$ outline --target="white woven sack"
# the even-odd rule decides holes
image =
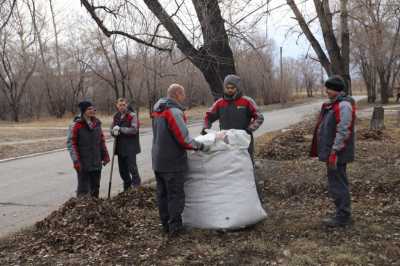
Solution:
[[[204,136],[197,137],[196,140],[212,146],[209,152],[193,152],[189,154],[189,170],[185,182],[185,208],[183,214],[183,218],[184,224],[190,227],[214,229],[235,229],[245,227],[256,223],[266,218],[267,214],[262,207],[256,190],[252,163],[247,149],[250,142],[250,137],[244,130],[230,130],[225,132],[228,138],[229,145],[219,140],[215,141],[215,131]]]

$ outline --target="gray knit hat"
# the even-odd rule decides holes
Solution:
[[[337,75],[333,75],[326,80],[325,85],[328,89],[334,90],[339,92],[345,90],[346,86],[344,79],[341,76]]]
[[[226,85],[231,85],[235,86],[239,91],[240,87],[240,77],[236,75],[232,74],[230,74],[226,76],[224,80],[224,87],[228,86]]]

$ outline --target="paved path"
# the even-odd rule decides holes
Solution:
[[[68,199],[73,196],[76,186],[76,177],[67,151],[62,150],[41,155],[0,162],[0,237],[23,228],[29,226],[45,217],[52,211],[56,209]],[[289,108],[264,113],[265,121],[261,128],[254,134],[258,136],[264,133],[285,128],[302,120],[305,115],[309,115],[319,110],[322,101],[310,103]],[[142,152],[138,157],[139,170],[144,181],[149,181],[153,179],[153,173],[151,169],[151,160],[150,153],[152,138],[151,130],[145,128],[141,135],[141,140]],[[103,172],[101,186],[100,197],[106,197],[107,193],[110,166],[106,166]],[[117,164],[115,164],[112,194],[114,195],[118,193],[122,190],[122,183],[119,177]],[[197,123],[190,125],[190,131],[192,135],[198,135],[201,129],[201,124]],[[108,143],[109,150],[111,151],[111,143]]]

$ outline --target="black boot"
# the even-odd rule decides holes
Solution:
[[[186,227],[185,229],[182,225],[181,227],[177,228],[169,229],[168,237],[171,238],[176,238],[181,236],[187,233]]]
[[[326,218],[322,220],[322,225],[328,227],[332,228],[343,227],[351,226],[353,223],[351,217],[345,217],[347,218],[339,217],[334,217],[332,218]]]

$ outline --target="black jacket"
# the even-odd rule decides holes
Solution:
[[[112,135],[112,128],[117,125],[120,127],[120,133],[116,139],[116,154],[120,156],[127,156],[131,154],[137,154],[141,152],[139,137],[139,122],[136,113],[132,111],[128,111],[123,115],[118,111],[113,117],[113,121],[110,129]]]
[[[207,112],[204,121],[203,128],[211,128],[213,121],[219,120],[220,125],[220,129],[224,130],[233,129],[238,129],[245,130],[250,133],[258,129],[263,122],[264,118],[262,114],[259,110],[254,100],[246,96],[242,96],[242,93],[238,91],[237,94],[232,97],[229,97],[225,94],[223,98],[218,99]]]

